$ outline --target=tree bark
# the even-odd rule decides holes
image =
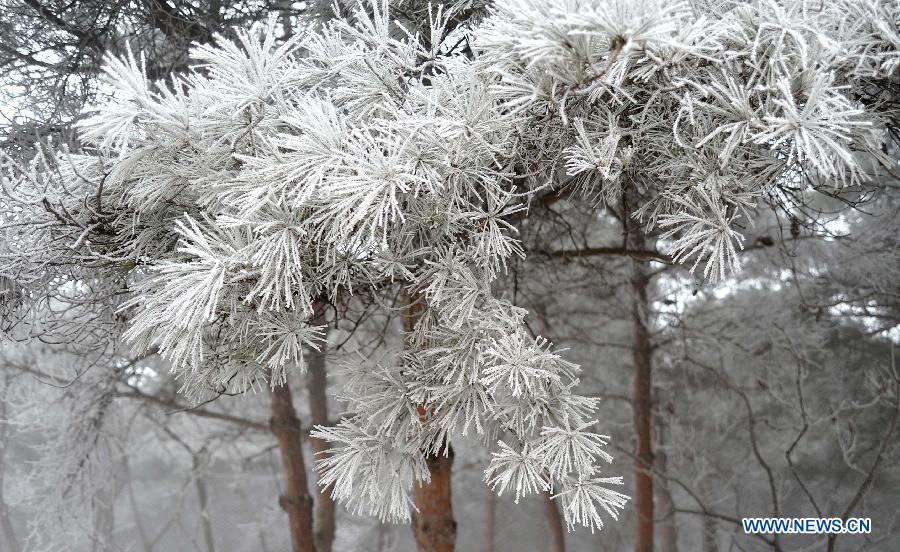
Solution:
[[[546,517],[548,524],[548,528],[552,538],[552,548],[553,552],[565,552],[565,532],[563,528],[562,518],[559,511],[557,503],[552,500],[549,490],[542,493],[542,499],[544,503]],[[535,309],[541,333],[545,338],[550,339],[552,334],[549,322],[547,318],[545,305],[539,304]]]
[[[451,444],[447,443],[443,454],[439,453],[426,452],[426,462],[432,480],[428,483],[420,482],[414,489],[413,501],[418,511],[413,517],[413,530],[418,549],[422,552],[454,552],[457,528],[452,507],[451,478],[454,453]],[[417,322],[424,312],[423,302],[409,299],[403,318],[404,330],[408,333],[413,331]],[[424,406],[419,406],[419,414],[424,417],[427,413]]]
[[[448,443],[446,454],[429,454],[425,459],[431,475],[430,483],[420,483],[414,490],[414,502],[419,511],[414,516],[414,528],[416,544],[421,552],[454,552],[457,525],[453,517],[451,487],[451,471],[454,454],[452,447]]]
[[[312,515],[312,499],[308,490],[301,438],[301,426],[294,408],[290,389],[286,383],[270,389],[271,407],[271,428],[277,440],[282,462],[285,489],[278,502],[288,515],[291,540],[293,552],[315,552]]]
[[[649,312],[648,291],[650,281],[644,261],[632,258],[630,283],[631,291],[632,339],[632,353],[634,372],[632,405],[634,430],[637,438],[635,461],[635,483],[634,488],[636,520],[636,552],[654,552],[654,523],[653,478],[652,474],[653,456],[651,436],[652,416],[652,345],[646,320]],[[625,206],[623,219],[630,227],[626,226],[626,247],[630,250],[643,251],[647,249],[646,238],[640,225],[628,216],[631,211]],[[629,188],[625,195],[634,206],[638,205],[633,190]]]
[[[128,498],[131,511],[135,521],[135,525],[142,548],[143,552],[152,552],[153,545],[148,537],[142,522],[143,517],[138,507],[137,500],[134,491],[133,478],[130,468],[130,464],[126,455],[123,459],[123,466],[125,482],[127,486]]]
[[[393,552],[395,548],[392,529],[391,525],[380,521],[377,527],[377,543],[376,552]]]
[[[3,535],[7,544],[8,549],[12,552],[21,552],[21,547],[13,527],[9,509],[5,501],[4,493],[4,489],[6,470],[6,459],[9,430],[7,419],[7,405],[5,396],[9,386],[10,378],[7,374],[4,378],[4,385],[0,392],[0,524],[2,524]]]
[[[664,446],[666,435],[667,424],[658,416],[655,424],[657,431],[657,447],[655,451],[655,470],[658,475],[655,488],[655,496],[659,512],[661,517],[658,524],[659,534],[659,544],[660,552],[677,552],[677,529],[675,521],[674,504],[667,480],[667,457]]]
[[[495,552],[495,526],[496,504],[496,493],[488,486],[486,486],[485,509],[485,552]]]
[[[552,538],[552,548],[553,552],[565,552],[565,532],[563,526],[562,519],[556,502],[552,500],[549,490],[542,493],[548,527]]]
[[[718,552],[717,535],[717,521],[713,516],[705,515],[702,518],[702,552]],[[709,479],[705,477],[700,481],[700,494],[704,504],[708,504],[712,503],[712,498],[711,487]]]
[[[717,528],[716,520],[712,516],[703,516],[703,552],[718,552],[718,548],[716,536]]]
[[[208,494],[206,484],[201,475],[201,462],[198,454],[194,453],[192,457],[193,463],[193,468],[194,484],[197,495],[200,511],[201,525],[207,552],[215,552],[214,537],[210,516]]]
[[[311,419],[312,425],[325,425],[329,424],[328,415],[327,382],[326,357],[327,327],[320,350],[311,349],[307,352],[308,358],[307,370],[308,374],[307,390],[308,388]],[[332,486],[325,488],[320,487],[316,498],[314,526],[315,544],[317,552],[331,552],[335,535],[336,517],[336,506],[331,496]],[[327,457],[328,443],[324,440],[311,437],[310,442],[314,455],[314,461],[323,459]],[[326,321],[324,314],[324,304],[318,303],[317,308],[317,314],[311,322],[316,325],[324,325]]]
[[[94,502],[93,531],[91,548],[92,552],[105,552],[112,549],[113,533],[115,526],[115,512],[113,505],[117,492],[117,475],[113,469],[112,478],[112,483],[110,487],[104,486],[94,492],[93,496]]]
[[[294,36],[294,30],[291,18],[291,10],[292,0],[279,0],[278,5],[278,9],[281,11],[280,18],[284,40],[288,40]]]

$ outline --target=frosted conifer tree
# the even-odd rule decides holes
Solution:
[[[129,325],[124,336],[141,352],[154,348],[169,361],[191,399],[283,382],[288,368],[302,363],[303,347],[318,345],[319,329],[309,323],[315,298],[363,294],[409,297],[384,306],[392,313],[406,312],[405,348],[375,370],[348,365],[348,417],[315,433],[333,443],[332,455],[317,466],[336,497],[352,509],[393,521],[410,520],[413,486],[430,478],[427,458],[444,454],[456,436],[476,435],[493,450],[484,478],[498,492],[520,496],[549,490],[560,502],[567,525],[601,529],[605,515],[615,519],[629,498],[617,489],[623,478],[605,473],[609,437],[596,432],[595,401],[577,393],[579,369],[542,338],[533,338],[522,323],[527,314],[494,285],[514,257],[526,258],[515,232],[532,204],[580,193],[601,205],[626,203],[631,223],[649,232],[660,227],[675,257],[717,280],[737,270],[745,211],[764,201],[783,203],[860,185],[883,160],[882,97],[864,93],[873,81],[896,82],[899,63],[898,5],[885,2],[742,2],[700,3],[500,0],[485,8],[466,2],[432,6],[418,31],[396,22],[387,3],[356,5],[320,29],[278,44],[272,26],[194,50],[195,71],[163,82],[147,82],[139,55],[109,61],[106,72],[115,97],[81,125],[84,153],[46,152],[25,169],[10,166],[4,185],[5,259],[4,276],[24,286],[50,286],[57,266],[66,265],[69,281],[96,281],[110,274],[123,276],[128,298],[118,309]]]

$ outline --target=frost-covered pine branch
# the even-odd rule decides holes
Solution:
[[[75,288],[91,278],[116,282],[127,337],[139,351],[158,347],[192,398],[279,384],[289,366],[302,365],[302,348],[319,343],[319,331],[310,323],[315,299],[395,290],[422,308],[395,361],[369,371],[356,366],[345,393],[351,414],[335,428],[318,428],[316,435],[335,444],[320,465],[322,485],[333,485],[335,497],[383,519],[409,519],[411,486],[429,477],[424,455],[444,453],[454,436],[475,434],[494,450],[484,478],[498,491],[521,495],[548,490],[561,501],[567,524],[600,529],[605,514],[615,518],[628,498],[615,489],[623,480],[602,473],[609,437],[594,433],[596,402],[576,393],[579,369],[546,342],[525,332],[525,313],[493,288],[511,260],[526,255],[516,237],[516,224],[528,215],[529,202],[575,191],[610,204],[637,197],[626,212],[649,232],[661,227],[679,261],[705,264],[704,276],[720,280],[736,270],[746,212],[798,182],[810,190],[851,187],[865,181],[879,156],[885,130],[879,101],[862,102],[855,93],[869,80],[897,78],[897,5],[837,0],[812,11],[802,1],[721,2],[705,17],[685,3],[500,0],[488,7],[466,1],[428,7],[428,25],[402,25],[392,18],[388,2],[361,4],[315,31],[278,44],[272,27],[237,32],[237,39],[195,49],[196,70],[165,82],[149,82],[138,55],[110,61],[106,73],[116,98],[81,124],[85,153],[47,152],[29,168],[11,167],[4,181],[4,259],[28,258],[25,271],[5,261],[3,274],[18,285],[58,288],[61,269]]]

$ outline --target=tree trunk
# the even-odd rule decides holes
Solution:
[[[565,532],[563,526],[562,519],[556,501],[552,500],[550,493],[545,490],[542,494],[549,531],[552,537],[552,548],[553,552],[565,552]]]
[[[395,548],[393,530],[391,525],[383,522],[379,522],[377,532],[377,543],[376,552],[393,552]]]
[[[9,510],[5,502],[0,502],[0,522],[2,522],[3,534],[9,550],[11,552],[20,552],[21,548],[12,523]]]
[[[445,454],[436,454],[426,451],[426,462],[432,480],[428,483],[420,482],[414,489],[413,501],[418,511],[413,518],[413,530],[418,549],[422,552],[454,552],[457,526],[452,510],[451,477],[454,452],[450,444],[446,443]],[[403,318],[404,330],[408,333],[412,331],[425,309],[421,301],[414,301],[410,299]],[[425,407],[419,406],[420,415],[426,416]]]
[[[495,526],[496,504],[496,493],[488,486],[486,486],[485,509],[485,552],[495,552]]]
[[[448,443],[446,454],[429,454],[425,459],[431,475],[430,483],[420,483],[414,490],[414,502],[419,511],[414,516],[414,525],[415,539],[421,552],[454,552],[457,526],[453,516],[451,489],[451,471],[454,454],[452,447]]]
[[[552,546],[553,552],[565,552],[565,532],[563,528],[562,518],[559,511],[557,503],[552,500],[549,490],[542,493],[542,499],[544,503],[546,516],[548,523],[548,528],[552,538]],[[552,334],[549,322],[547,318],[545,305],[541,304],[535,308],[536,313],[541,332],[544,338],[550,339]]]
[[[718,552],[718,547],[716,535],[717,533],[717,520],[713,517],[705,514],[702,518],[702,552]],[[708,478],[704,477],[700,482],[700,494],[704,504],[711,504],[712,500],[712,495],[710,482]]]
[[[652,346],[647,324],[649,310],[648,295],[649,279],[645,263],[637,259],[631,259],[632,271],[630,279],[632,316],[632,352],[634,371],[632,408],[634,429],[637,439],[637,448],[635,458],[635,483],[634,488],[636,520],[636,552],[654,552],[654,529],[653,478],[652,474],[653,458],[651,435],[652,415]],[[645,250],[648,244],[640,224],[629,218],[630,210],[625,208],[623,219],[629,225],[626,232],[626,245],[629,250]],[[630,188],[625,195],[631,204],[638,204]]]
[[[214,537],[210,516],[208,494],[206,484],[202,477],[199,455],[195,453],[193,456],[194,483],[200,509],[201,525],[207,552],[215,552]]]
[[[286,383],[270,389],[271,405],[271,428],[277,440],[281,458],[284,477],[285,489],[278,502],[288,515],[290,532],[293,552],[315,552],[312,516],[312,499],[308,490],[301,438],[301,426],[294,408],[290,389]]]
[[[312,425],[328,425],[327,375],[326,364],[327,326],[326,331],[320,350],[310,349],[307,353],[308,388],[311,419]],[[316,500],[316,507],[314,524],[315,544],[317,552],[331,552],[335,535],[336,513],[336,506],[331,496],[332,486],[325,488],[320,487]],[[328,443],[324,440],[312,437],[310,441],[314,456],[314,461],[326,458]],[[325,325],[324,304],[317,304],[317,316],[311,322],[316,325]]]
[[[717,526],[716,520],[710,516],[703,516],[703,552],[718,552],[718,548],[716,536],[717,529],[716,524]]]
[[[4,488],[6,472],[6,459],[9,430],[7,419],[7,405],[5,395],[8,391],[10,378],[8,375],[4,377],[4,385],[0,392],[0,524],[2,524],[3,536],[7,544],[7,549],[11,552],[21,552],[21,547],[13,527],[9,509],[5,501],[4,492]]]
[[[292,0],[279,0],[278,7],[281,11],[280,18],[284,40],[287,40],[293,37],[294,33],[293,24],[291,18]]]
[[[139,510],[136,497],[134,491],[134,479],[130,467],[127,455],[123,459],[123,467],[125,483],[127,487],[128,498],[131,511],[134,518],[136,528],[143,552],[152,552],[152,545],[142,522],[143,516]]]
[[[667,480],[667,457],[664,446],[666,438],[667,424],[658,416],[655,423],[658,437],[657,442],[658,446],[654,452],[655,460],[655,470],[658,475],[655,490],[655,497],[661,518],[658,526],[659,530],[659,542],[660,552],[677,552],[677,529],[675,521],[674,504]]]
[[[93,530],[91,550],[94,552],[106,552],[113,549],[113,533],[115,526],[115,511],[113,507],[113,503],[115,499],[117,483],[115,479],[117,476],[115,470],[111,476],[113,478],[112,483],[109,487],[103,487],[93,493],[94,507]]]

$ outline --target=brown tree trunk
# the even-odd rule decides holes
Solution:
[[[451,477],[454,452],[450,444],[446,443],[445,454],[426,452],[426,462],[432,480],[428,483],[420,482],[414,489],[413,500],[418,511],[413,516],[413,530],[418,549],[422,552],[454,552],[457,526],[455,521],[452,508]],[[420,301],[409,300],[403,321],[405,332],[411,332],[424,311],[424,304]],[[427,415],[424,407],[420,406],[419,411],[421,416]]]
[[[658,437],[657,442],[657,447],[654,453],[655,470],[657,474],[657,479],[655,489],[655,496],[660,517],[658,526],[659,530],[659,544],[660,552],[677,552],[677,530],[675,522],[674,504],[667,480],[667,457],[664,446],[666,438],[667,424],[658,416],[655,425]]]
[[[431,475],[430,483],[417,485],[414,490],[414,502],[419,511],[414,514],[414,528],[416,544],[421,552],[453,552],[455,548],[456,531],[457,526],[453,516],[451,489],[451,471],[454,454],[452,447],[448,445],[446,455],[441,454],[437,455],[430,454],[425,458]]]
[[[278,501],[288,515],[290,532],[293,552],[315,552],[312,516],[312,499],[308,490],[301,438],[301,426],[294,408],[290,389],[286,383],[270,389],[271,407],[271,428],[276,437],[282,462],[285,487],[284,493]]]
[[[635,483],[634,487],[636,520],[636,552],[654,552],[654,527],[653,478],[652,474],[653,456],[651,436],[652,414],[652,346],[647,324],[649,308],[648,297],[649,278],[645,263],[637,259],[631,259],[632,269],[630,280],[632,320],[632,352],[634,371],[632,406],[634,430],[637,438],[635,461]],[[629,217],[630,211],[626,206],[623,218],[629,226],[626,232],[626,245],[629,250],[646,250],[647,242],[640,224]],[[638,201],[630,188],[626,193],[626,199],[636,207]]]
[[[485,552],[495,552],[495,526],[496,504],[496,493],[488,486],[486,486],[485,509]]]
[[[544,490],[542,497],[545,507],[546,517],[553,544],[552,548],[553,552],[565,552],[565,532],[563,526],[562,519],[556,502],[552,500],[550,493]]]
[[[312,425],[328,425],[327,375],[326,362],[327,327],[320,350],[310,349],[307,353],[308,388],[311,419]],[[336,506],[331,496],[332,486],[325,488],[320,487],[316,498],[314,526],[316,552],[331,552],[335,534],[336,514]],[[328,443],[324,440],[311,437],[310,442],[314,457],[314,461],[324,459],[328,448]],[[316,325],[325,325],[324,304],[318,303],[317,308],[317,315],[311,322]]]

